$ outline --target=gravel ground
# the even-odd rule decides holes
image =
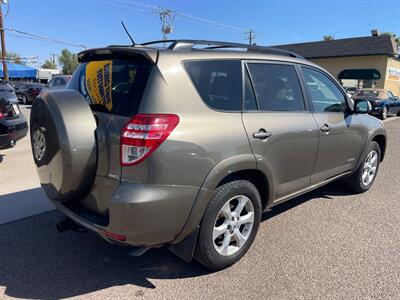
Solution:
[[[350,195],[338,184],[332,184],[279,206],[264,214],[258,235],[248,254],[237,264],[223,271],[211,273],[196,263],[183,263],[165,248],[151,250],[139,258],[127,256],[128,249],[108,244],[91,233],[66,232],[60,235],[55,231],[55,223],[61,216],[57,211],[50,212],[0,226],[0,298],[6,297],[50,299],[71,297],[109,299],[119,298],[124,299],[144,298],[149,299],[241,298],[274,299],[353,299],[357,298],[400,299],[400,194],[399,189],[400,167],[399,151],[400,147],[400,119],[391,119],[386,125],[389,137],[387,154],[374,185],[370,191],[361,195]]]

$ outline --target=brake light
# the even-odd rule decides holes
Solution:
[[[4,119],[4,116],[2,112],[0,112],[0,119]]]
[[[138,114],[131,119],[124,127],[121,133],[120,142],[120,162],[121,166],[129,166],[137,164],[144,160],[163,143],[178,124],[180,119],[177,115],[169,114]]]
[[[107,237],[117,240],[121,241],[125,241],[126,240],[126,236],[117,234],[116,233],[108,232],[106,230],[105,234]]]

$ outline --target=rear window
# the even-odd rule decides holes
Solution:
[[[150,70],[150,64],[140,61],[114,60],[100,60],[81,63],[75,72],[67,87],[79,91],[94,111],[104,112],[128,117],[133,115],[137,112]]]
[[[188,61],[184,62],[184,66],[196,89],[205,103],[210,107],[214,109],[228,111],[241,111],[242,93],[242,85],[241,60],[209,60],[207,61]]]

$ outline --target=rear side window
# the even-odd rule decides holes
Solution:
[[[94,111],[104,112],[129,117],[136,114],[148,79],[151,67],[150,63],[140,61],[120,60],[114,59],[112,60],[105,60],[93,61],[81,63],[68,84],[68,88],[74,89],[80,92]]]
[[[241,111],[242,93],[242,85],[241,60],[209,60],[207,61],[188,61],[184,62],[184,66],[198,92],[205,103],[210,107],[214,109],[226,111]]]
[[[248,66],[253,84],[259,109],[263,111],[304,111],[305,107],[304,100],[299,80],[294,66],[290,65],[259,63],[249,63]]]

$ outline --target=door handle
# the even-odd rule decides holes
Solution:
[[[321,132],[325,133],[329,133],[331,129],[331,128],[328,124],[324,124],[320,129]]]
[[[272,134],[271,132],[267,132],[265,129],[261,128],[258,132],[253,133],[253,137],[257,139],[265,139],[269,138]]]

